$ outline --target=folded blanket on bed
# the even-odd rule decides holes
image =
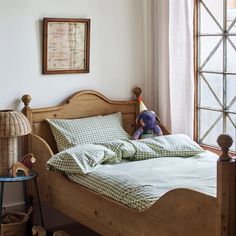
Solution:
[[[116,140],[102,143],[88,144],[83,144],[63,151],[51,157],[47,163],[47,168],[50,170],[70,174],[85,174],[93,171],[93,169],[100,164],[113,164],[118,163],[123,159],[121,158],[132,160],[142,160],[160,157],[187,157],[199,154],[204,150],[187,136],[182,134],[174,135],[159,136],[151,138],[138,140]]]

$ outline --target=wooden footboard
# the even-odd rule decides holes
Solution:
[[[174,235],[178,236],[189,235],[203,236],[216,235],[216,198],[211,197],[194,191],[183,189],[172,190],[159,199],[155,204],[146,211],[140,212],[131,209],[110,199],[68,180],[60,174],[50,172],[45,169],[46,161],[51,157],[52,151],[45,141],[36,135],[32,135],[32,150],[36,157],[37,161],[34,166],[35,170],[39,172],[39,184],[40,194],[43,201],[74,219],[103,235],[120,235],[135,236],[139,235],[158,236],[170,236]]]

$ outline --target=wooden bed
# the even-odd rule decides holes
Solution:
[[[131,101],[111,101],[100,93],[86,89],[75,94],[58,106],[38,109],[31,109],[29,105],[31,98],[28,94],[21,97],[24,104],[23,112],[29,120],[32,126],[32,135],[29,136],[25,146],[25,151],[33,153],[37,160],[33,168],[39,173],[38,185],[42,201],[90,228],[102,235],[113,236],[179,236],[197,236],[236,235],[235,223],[236,217],[235,218],[236,187],[235,160],[228,157],[228,149],[232,144],[232,139],[226,135],[220,136],[218,140],[223,152],[218,162],[217,185],[217,198],[212,197],[195,191],[184,189],[179,189],[171,190],[159,199],[155,204],[145,211],[139,212],[129,208],[123,205],[75,183],[71,182],[61,175],[50,171],[46,170],[45,165],[47,161],[53,154],[58,152],[55,141],[45,118],[64,118],[69,119],[100,115],[110,114],[118,111],[122,112],[124,128],[128,133],[133,134],[136,128],[135,120],[139,111],[138,103],[135,99]],[[136,98],[141,94],[141,88],[135,88],[134,91]],[[170,133],[163,125],[162,128],[165,134]]]

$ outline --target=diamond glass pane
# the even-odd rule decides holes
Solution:
[[[220,33],[222,32],[210,14],[209,14],[204,6],[204,3],[206,6],[214,16],[217,21],[220,25],[222,28],[223,26],[223,5],[222,0],[204,0],[203,3],[200,4],[200,15],[201,19],[200,24],[200,33]]]
[[[227,30],[231,25],[234,20],[235,20],[236,16],[236,0],[228,0],[227,3]],[[236,24],[235,22],[233,26],[230,30],[229,33],[236,33]]]
[[[232,103],[231,106],[229,108],[230,111],[236,112],[236,75],[228,75],[226,79],[226,88],[227,94],[226,98],[227,106],[227,108],[234,99],[233,105]]]
[[[202,70],[209,71],[214,71],[223,72],[223,45],[222,41],[216,50],[211,56],[207,62],[204,67],[202,67],[206,60],[213,51],[214,49],[217,45],[222,37],[214,36],[202,37],[200,46],[201,48],[200,52],[201,50],[200,56],[201,54],[201,64]]]
[[[236,151],[236,131],[235,127],[236,123],[236,115],[231,114],[227,115],[230,117],[228,118],[227,116],[226,123],[226,133],[230,135],[233,139],[234,142],[232,146],[231,145],[231,150],[234,151]]]
[[[221,109],[223,107],[221,106],[223,103],[223,76],[218,74],[203,73],[204,78],[204,80],[202,76],[200,76],[200,106],[214,107],[215,108]],[[219,102],[217,101],[216,97],[218,98]],[[213,92],[211,90],[212,88]],[[210,85],[210,89],[209,87]],[[215,97],[214,95],[215,93]]]
[[[201,140],[203,137],[210,128],[218,118],[221,114],[221,112],[212,111],[201,109],[199,113],[200,117],[200,131],[199,136]],[[223,127],[222,123],[223,119],[221,117],[220,119],[214,127],[204,139],[202,142],[210,145],[217,145],[216,140],[219,135],[223,132]]]
[[[206,36],[201,36],[199,39],[200,54],[200,58],[199,65],[203,64],[212,51],[216,46],[222,37],[218,36],[210,36],[212,37]]]
[[[227,71],[230,72],[236,72],[236,36],[233,36],[229,37],[229,40],[227,40]],[[229,41],[230,39],[231,43]]]

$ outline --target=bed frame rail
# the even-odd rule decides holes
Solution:
[[[232,139],[228,134],[223,134],[218,137],[217,141],[222,150],[222,154],[219,158],[217,165],[217,224],[217,236],[236,236],[236,162],[235,158],[230,157],[229,153],[229,149],[233,143]]]

